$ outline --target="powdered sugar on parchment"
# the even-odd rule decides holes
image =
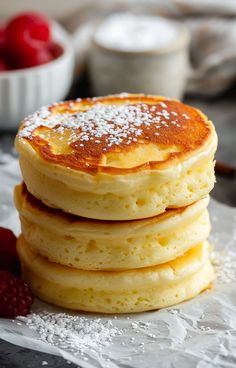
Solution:
[[[113,325],[112,320],[104,321],[100,318],[91,319],[77,315],[72,315],[65,313],[53,313],[44,312],[40,313],[34,313],[26,317],[18,317],[17,320],[26,323],[27,326],[38,334],[41,340],[49,343],[71,352],[76,355],[79,354],[83,355],[86,350],[96,349],[96,351],[100,351],[104,346],[108,346],[111,344],[113,337],[123,334],[121,333],[123,332]]]
[[[234,250],[227,250],[223,251],[213,251],[210,255],[210,259],[214,267],[216,274],[218,284],[219,283],[224,284],[228,284],[234,282],[236,282],[236,251]]]
[[[214,267],[216,275],[216,280],[217,284],[228,284],[236,282],[236,212],[233,207],[228,207],[228,214],[226,211],[223,217],[220,212],[213,212],[211,218],[213,229],[210,238],[210,242],[214,248],[210,255],[210,259]],[[222,230],[219,233],[218,227]]]

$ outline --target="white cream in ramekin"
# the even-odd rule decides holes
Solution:
[[[188,53],[189,35],[185,27],[178,23],[164,18],[145,15],[137,15],[126,13],[119,13],[110,16],[97,28],[93,36],[92,45],[89,56],[89,69],[93,87],[96,95],[103,95],[125,91],[133,93],[161,94],[173,98],[181,98],[184,92],[189,69]]]

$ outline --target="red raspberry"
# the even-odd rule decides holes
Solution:
[[[0,58],[0,71],[5,71],[9,70],[7,63],[3,60],[5,59]],[[1,264],[1,260],[0,262]]]
[[[44,64],[49,62],[53,60],[54,59],[52,54],[46,49],[38,49],[40,50],[34,49],[30,49],[20,54],[17,59],[17,68],[27,68]]]
[[[6,41],[6,31],[5,27],[1,26],[0,27],[0,71],[4,71],[9,70],[12,68],[12,58],[10,50]]]
[[[33,296],[31,291],[29,287],[23,281],[20,277],[13,275],[6,271],[0,271],[0,317],[7,318],[14,318],[17,316],[26,316],[30,311],[31,306],[33,302]]]
[[[55,59],[62,55],[63,51],[63,49],[60,45],[55,42],[51,41],[52,42],[49,42],[48,46],[48,50],[49,50],[53,57],[53,59]]]
[[[50,40],[50,26],[48,20],[43,15],[36,13],[23,13],[11,19],[7,25],[6,30],[6,35],[7,41],[11,46],[15,46],[17,49],[22,48],[22,49],[29,48],[39,48],[41,47]]]
[[[6,39],[5,39],[6,37],[5,32],[5,28],[1,26],[0,27],[0,53],[5,46]]]
[[[8,54],[13,61],[12,66],[14,68],[23,68],[40,65],[49,62],[54,57],[47,51],[47,46],[50,40],[50,26],[48,20],[44,16],[37,13],[24,13],[13,18],[6,26],[6,38],[8,50]]]
[[[20,267],[20,265],[17,257],[16,248],[16,238],[14,234],[11,230],[1,227],[0,228],[0,270],[6,270],[10,272],[17,273],[19,273]]]
[[[16,237],[13,232],[9,229],[1,227],[0,228],[0,248],[8,250],[11,254],[15,256],[17,255],[16,250]]]
[[[8,54],[8,47],[6,41],[6,31],[4,27],[0,26],[0,69],[1,71],[8,70],[10,69],[9,65]]]

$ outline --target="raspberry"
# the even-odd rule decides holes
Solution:
[[[6,35],[5,28],[1,26],[0,27],[0,71],[5,71],[10,69],[10,66],[8,58],[8,51],[6,41]]]
[[[46,49],[38,49],[40,50],[34,49],[29,49],[23,53],[19,54],[17,58],[17,68],[26,68],[41,65],[49,62],[53,60],[54,59],[52,54]]]
[[[20,265],[17,257],[16,248],[16,238],[14,234],[11,230],[1,227],[0,228],[0,270],[6,270],[10,272],[17,273],[19,273],[20,269]]]
[[[47,43],[50,39],[50,26],[48,21],[43,15],[36,13],[23,13],[11,19],[6,28],[6,35],[7,41],[10,45],[14,46],[18,49],[33,48],[39,48]]]
[[[46,63],[53,59],[51,53],[47,50],[47,46],[50,40],[50,26],[48,20],[43,16],[37,13],[24,13],[13,18],[6,26],[6,38],[8,50],[8,55],[12,61],[12,68],[16,69],[21,68],[25,68]]]
[[[16,250],[16,237],[13,232],[9,229],[1,227],[0,228],[0,248],[3,249],[3,248],[8,251],[14,256],[16,256],[17,255]]]
[[[5,28],[1,26],[0,27],[0,53],[5,46],[6,38],[5,32]]]
[[[48,47],[47,47],[53,57],[53,59],[55,59],[62,55],[63,51],[62,47],[58,44],[55,42],[52,41],[48,43]]]
[[[4,71],[9,70],[9,69],[5,61],[1,58],[0,59],[0,71]],[[1,260],[0,262],[1,264]]]
[[[17,316],[26,316],[30,311],[31,306],[33,302],[33,296],[31,291],[29,287],[23,281],[20,277],[13,275],[6,271],[0,271],[0,317],[7,318],[14,318]]]

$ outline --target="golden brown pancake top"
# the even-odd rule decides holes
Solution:
[[[198,110],[175,100],[171,100],[156,96],[133,95],[122,94],[107,97],[80,99],[59,103],[43,109],[25,119],[20,128],[18,135],[21,139],[27,140],[43,159],[53,163],[88,172],[92,174],[99,172],[110,172],[114,174],[123,174],[146,169],[162,168],[174,160],[180,159],[198,149],[209,139],[211,132],[211,127],[207,118]],[[141,145],[153,144],[163,150],[169,147],[175,147],[163,159],[156,161],[149,161],[133,167],[127,168],[113,167],[103,163],[106,156],[111,153],[128,153]]]

